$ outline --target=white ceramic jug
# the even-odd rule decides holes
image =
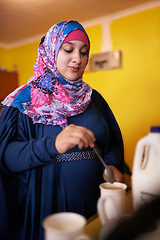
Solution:
[[[155,199],[156,197],[160,197],[160,126],[152,126],[149,134],[143,138],[139,140],[136,147],[133,165],[132,179],[133,199],[133,204],[134,210],[137,210],[144,204]]]

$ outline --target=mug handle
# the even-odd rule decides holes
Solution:
[[[110,201],[116,211],[116,215],[118,216],[122,214],[122,213],[119,207],[118,207],[116,202],[115,199],[110,196],[106,196],[108,197],[101,197],[98,199],[97,206],[98,213],[100,218],[103,225],[108,221],[109,221],[109,219],[107,213],[106,211],[105,213],[105,203],[106,201]]]

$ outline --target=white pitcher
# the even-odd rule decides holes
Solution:
[[[144,204],[155,199],[156,197],[160,197],[160,126],[152,126],[149,134],[143,138],[139,140],[136,147],[133,165],[132,179],[133,199],[133,204],[134,210],[137,210]]]

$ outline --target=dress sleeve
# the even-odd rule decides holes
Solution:
[[[124,171],[124,154],[123,141],[120,129],[118,124],[109,106],[103,97],[95,90],[94,89],[92,98],[93,100],[95,105],[97,105],[97,108],[99,112],[104,123],[108,129],[109,133],[109,141],[104,151],[104,158],[107,165],[111,165],[115,167],[120,171],[123,173]]]
[[[39,139],[32,138],[28,138],[24,133],[25,131],[20,130],[25,127],[31,131],[29,124],[27,128],[21,121],[19,124],[19,115],[21,114],[17,108],[9,107],[5,107],[1,114],[0,121],[0,166],[1,170],[9,173],[12,172],[22,172],[54,161],[55,157],[58,153],[55,147],[55,137],[46,137]]]
[[[107,148],[105,148],[105,155],[104,159],[105,159],[107,165],[110,166],[110,165],[115,167],[120,171],[123,173],[124,173],[124,157],[123,150],[120,146],[116,137],[114,134],[114,130],[111,128],[110,127],[109,134],[109,142]]]

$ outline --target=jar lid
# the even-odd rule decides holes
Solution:
[[[160,132],[160,126],[151,126],[150,131],[151,132]]]

